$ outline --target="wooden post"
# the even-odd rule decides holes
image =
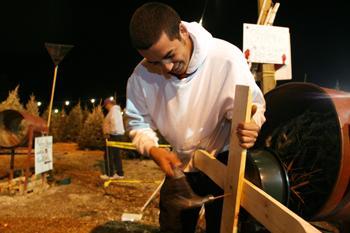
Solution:
[[[275,73],[275,69],[273,64],[262,64],[261,67],[262,78],[261,79],[261,87],[264,94],[265,94],[276,87]],[[258,24],[262,24],[263,25],[267,23],[268,19],[268,12],[273,9],[271,9],[272,4],[272,0],[258,0],[258,7],[259,17]]]
[[[27,155],[25,167],[25,175],[24,192],[28,191],[27,190],[29,180],[30,172],[31,159],[32,155],[32,149],[33,145],[34,135],[33,127],[30,126],[28,133],[28,140]]]
[[[272,4],[272,0],[258,0],[258,10],[259,18],[257,24],[264,24],[266,17],[267,19],[268,12]]]
[[[11,153],[10,164],[10,168],[9,181],[11,181],[14,177],[14,170],[15,154],[15,149],[11,149]]]
[[[252,100],[249,86],[245,86],[237,85],[235,89],[235,94],[233,114],[231,128],[230,143],[230,147],[228,161],[224,191],[225,194],[231,193],[231,195],[225,197],[223,204],[221,224],[221,233],[229,233],[238,231],[238,221],[243,180],[245,171],[246,155],[246,149],[243,149],[239,144],[239,140],[236,133],[238,124],[241,123],[250,121],[251,115]]]
[[[275,69],[273,64],[262,64],[262,77],[261,82],[262,92],[265,94],[276,87],[275,73]]]
[[[56,65],[54,70],[54,74],[52,88],[51,96],[50,101],[49,107],[48,118],[47,125],[49,130],[50,124],[50,123],[52,111],[54,96],[56,82],[58,67],[58,65]]]

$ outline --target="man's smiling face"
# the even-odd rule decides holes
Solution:
[[[164,73],[169,73],[180,78],[180,77],[185,75],[190,61],[192,50],[192,42],[189,36],[187,29],[180,23],[180,39],[170,40],[167,34],[163,32],[157,42],[152,45],[149,49],[137,51],[150,63],[154,65],[160,66],[160,67]]]

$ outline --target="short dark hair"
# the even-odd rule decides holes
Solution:
[[[169,6],[165,4],[157,2],[151,2],[143,5],[136,10],[133,15],[130,22],[129,29],[132,45],[137,49],[142,50],[149,49],[152,45],[158,41],[163,31],[171,39],[169,40],[180,39],[179,26],[181,22],[181,18],[175,10]]]

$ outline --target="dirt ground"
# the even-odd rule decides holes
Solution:
[[[56,143],[54,147],[54,169],[53,176],[55,180],[49,188],[38,192],[21,195],[8,195],[0,194],[0,233],[110,233],[153,233],[158,232],[158,218],[159,214],[158,203],[158,196],[144,212],[142,220],[137,223],[121,223],[121,214],[126,213],[138,213],[143,205],[157,187],[163,177],[162,173],[153,161],[145,159],[123,159],[125,178],[124,182],[113,183],[104,189],[103,182],[99,177],[103,160],[103,151],[78,150],[77,145],[69,143]],[[6,176],[9,166],[10,156],[0,154],[0,177]],[[16,155],[15,168],[20,169],[24,167],[26,155]],[[328,223],[321,223],[321,228],[334,229],[322,232],[340,232]],[[68,184],[57,184],[57,181],[68,179],[72,182]],[[126,181],[142,181],[142,183],[131,183]]]
[[[58,180],[71,177],[71,183],[66,185],[54,185],[38,193],[11,196],[7,195],[0,195],[0,233],[15,232],[32,233],[36,232],[63,233],[84,233],[131,232],[125,229],[136,228],[132,232],[156,232],[158,225],[158,198],[147,208],[140,223],[144,225],[138,231],[139,225],[120,223],[121,216],[123,212],[137,213],[156,188],[164,176],[153,161],[136,159],[123,161],[125,180],[140,180],[144,183],[113,183],[107,188],[103,188],[103,181],[99,178],[103,156],[103,151],[87,151],[78,150],[76,144],[62,143],[54,144],[54,178]],[[5,174],[8,170],[9,164],[9,156],[0,155],[0,176]],[[23,167],[25,155],[16,155],[15,168]]]

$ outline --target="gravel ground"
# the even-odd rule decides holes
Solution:
[[[125,173],[125,180],[140,180],[144,183],[111,183],[108,188],[103,188],[103,181],[99,179],[101,162],[103,158],[103,151],[86,151],[78,150],[76,144],[62,143],[54,144],[54,178],[58,180],[65,178],[71,178],[71,183],[67,185],[53,185],[48,188],[37,193],[11,196],[7,195],[0,195],[0,233],[15,232],[50,232],[54,233],[83,232],[121,232],[156,232],[158,225],[158,198],[147,208],[141,221],[137,224],[126,224],[119,221],[123,212],[138,213],[144,203],[157,187],[163,176],[161,172],[153,161],[136,159],[123,161]],[[9,165],[9,156],[0,156],[0,175],[4,175]],[[15,165],[17,169],[23,167],[25,156],[19,154],[16,158]]]

